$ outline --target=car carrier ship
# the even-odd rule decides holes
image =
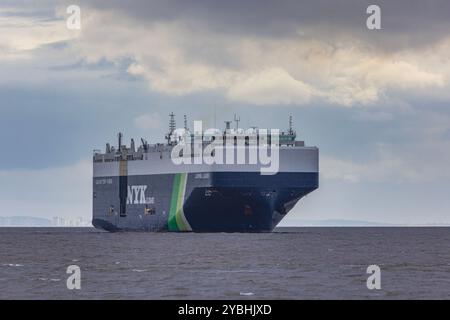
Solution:
[[[93,162],[93,227],[110,231],[145,231],[242,232],[271,232],[301,198],[318,188],[318,147],[305,146],[304,142],[296,140],[296,133],[292,127],[292,117],[289,118],[289,130],[280,133],[277,144],[279,155],[279,168],[275,174],[262,174],[262,164],[197,163],[187,164],[176,164],[171,158],[173,149],[181,142],[175,135],[175,118],[171,112],[166,143],[150,144],[143,139],[137,149],[133,138],[129,147],[122,143],[123,135],[118,133],[118,146],[114,147],[107,143],[105,153],[94,149]],[[224,141],[234,135],[234,143],[229,143],[228,148],[238,148],[236,137],[247,131],[238,128],[239,123],[235,116],[236,127],[232,129],[228,120],[223,134]],[[253,127],[256,138],[255,144],[249,143],[248,136],[243,137],[245,142],[242,147],[249,153],[252,148],[261,149],[260,130]],[[206,147],[208,140],[201,134],[202,148]],[[199,156],[194,153],[186,156],[194,157]]]

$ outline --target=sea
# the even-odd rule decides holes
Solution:
[[[450,299],[450,228],[444,227],[305,227],[301,228],[280,228],[271,233],[109,233],[90,228],[0,228],[0,299],[230,299]],[[73,287],[75,274],[71,266],[76,266],[79,289]],[[377,282],[378,288],[372,285]]]

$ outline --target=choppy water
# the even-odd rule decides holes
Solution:
[[[269,234],[188,234],[166,233],[106,233],[87,228],[0,228],[0,299],[7,299],[191,299],[274,299],[383,298],[387,299],[412,298],[423,298],[450,299],[450,228],[297,228]],[[375,263],[381,267],[381,290],[368,290],[366,286],[366,267]],[[68,290],[66,286],[66,267],[73,264],[81,267],[81,290]]]

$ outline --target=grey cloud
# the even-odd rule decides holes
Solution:
[[[405,1],[342,0],[338,1],[328,0],[306,1],[284,0],[259,1],[255,0],[240,1],[234,0],[227,1],[189,0],[125,1],[115,0],[111,1],[93,0],[87,0],[81,3],[105,10],[117,10],[144,23],[161,21],[186,19],[200,24],[209,31],[242,35],[247,34],[263,36],[289,37],[301,28],[311,32],[313,36],[333,37],[337,36],[354,35],[374,44],[390,49],[398,49],[403,47],[424,45],[434,42],[447,35],[450,28],[450,2],[445,0],[419,1],[421,0]],[[382,10],[382,31],[371,32],[367,30],[365,22],[367,17],[366,8],[371,4],[378,4]]]

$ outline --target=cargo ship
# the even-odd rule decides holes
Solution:
[[[93,161],[93,216],[92,223],[94,227],[113,232],[119,231],[182,232],[271,232],[301,198],[318,188],[319,158],[318,148],[314,146],[305,146],[304,141],[296,140],[296,133],[292,127],[292,117],[289,118],[289,129],[278,134],[276,139],[265,131],[255,127],[244,130],[239,128],[239,121],[235,116],[236,128],[231,128],[231,121],[226,121],[226,128],[218,134],[217,130],[212,138],[201,132],[189,133],[185,116],[184,134],[200,142],[196,151],[180,153],[182,158],[189,161],[177,162],[173,160],[174,149],[188,143],[176,135],[175,115],[170,113],[169,130],[164,143],[150,144],[142,138],[137,149],[133,138],[129,146],[123,145],[123,135],[119,133],[117,147],[106,144],[105,152],[94,150]],[[234,151],[230,159],[235,161],[241,151],[244,159],[249,159],[253,151],[257,154],[263,147],[276,146],[271,152],[277,152],[277,172],[263,172],[267,166],[261,162],[218,161],[211,163],[197,161],[207,147],[211,153],[211,142],[215,137],[221,138],[220,144],[215,141],[216,148],[223,147],[220,157],[228,157],[228,151]],[[214,147],[211,155],[216,156]],[[263,131],[266,138],[262,139]]]

